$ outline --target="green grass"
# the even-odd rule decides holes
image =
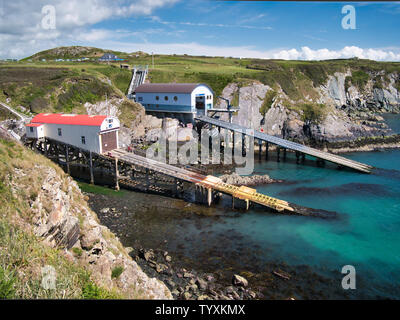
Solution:
[[[0,299],[11,299],[15,297],[16,293],[15,286],[16,281],[17,283],[17,279],[13,272],[7,269],[3,269],[3,267],[0,267]]]
[[[360,90],[363,91],[363,90],[369,79],[369,76],[365,71],[361,70],[356,70],[358,71],[354,71],[351,76],[347,76],[345,80],[345,84],[346,92],[350,85],[351,84],[355,86]]]
[[[117,191],[110,188],[97,185],[93,185],[83,182],[78,182],[79,188],[80,186],[81,191],[88,193],[99,194],[104,195],[121,197],[125,195],[127,193],[123,190],[121,190]]]
[[[276,92],[273,90],[268,90],[264,98],[264,99],[259,111],[264,117],[265,115],[270,108],[273,102],[273,100],[276,96]]]
[[[325,118],[327,109],[325,105],[321,104],[316,104],[306,103],[308,104],[304,104],[299,108],[303,110],[302,120],[306,122],[317,123],[321,123]]]
[[[118,266],[114,268],[113,268],[111,276],[111,278],[115,279],[119,278],[119,276],[123,273],[124,269],[122,266]]]
[[[90,300],[101,299],[119,299],[123,298],[119,295],[113,292],[104,289],[89,281],[88,283],[83,286],[82,291],[81,298],[84,299]]]

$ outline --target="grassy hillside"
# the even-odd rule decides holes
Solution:
[[[45,60],[66,59],[77,59],[81,58],[98,59],[106,53],[111,53],[116,55],[120,58],[124,59],[128,59],[133,56],[139,55],[143,56],[148,54],[142,52],[128,53],[110,50],[106,50],[98,48],[93,47],[77,46],[70,46],[68,47],[59,47],[39,52],[31,56],[22,59],[22,61],[30,61],[28,60],[37,61]]]
[[[73,112],[80,113],[85,112],[83,104],[87,102],[93,103],[104,100],[106,96],[110,98],[116,97],[123,98],[126,83],[129,83],[130,77],[129,71],[112,67],[98,66],[84,66],[78,67],[74,65],[67,66],[41,65],[29,66],[22,64],[12,66],[6,65],[0,66],[0,99],[4,101],[9,97],[11,100],[10,104],[16,108],[21,105],[28,109],[33,113],[46,112],[62,112],[69,113]]]
[[[29,183],[24,193],[13,193],[8,182],[12,182],[12,178],[15,170],[25,170],[39,164],[55,168],[60,175],[64,175],[61,169],[50,161],[32,152],[13,142],[0,138],[0,201],[1,205],[0,222],[0,299],[21,299],[56,298],[119,298],[119,294],[97,286],[91,279],[91,274],[83,266],[73,263],[65,257],[62,249],[53,249],[43,243],[40,239],[33,235],[30,227],[32,216],[29,200],[34,200],[41,185],[40,171],[36,170],[38,174],[30,174],[27,178]],[[46,265],[54,267],[57,275],[56,290],[46,289],[41,285],[42,281],[41,268]]]

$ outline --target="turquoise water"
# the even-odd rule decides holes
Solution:
[[[260,186],[256,188],[263,193],[301,205],[313,208],[318,208],[336,212],[338,218],[325,220],[317,218],[264,214],[254,210],[234,219],[228,219],[224,228],[236,230],[262,247],[266,261],[284,261],[291,265],[308,265],[318,272],[330,276],[334,273],[341,279],[341,270],[344,265],[352,265],[356,268],[358,285],[356,289],[362,292],[362,297],[383,297],[400,298],[400,150],[345,154],[346,157],[377,167],[373,174],[362,174],[348,170],[337,170],[334,165],[328,165],[324,168],[318,168],[310,158],[304,165],[296,164],[293,155],[289,155],[287,162],[264,161],[255,165],[255,174],[267,174],[276,179],[283,179],[285,183]]]

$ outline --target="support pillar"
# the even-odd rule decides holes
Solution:
[[[44,149],[44,154],[47,158],[48,154],[47,145],[47,140],[45,139],[43,143]]]
[[[246,210],[249,210],[250,202],[247,198],[245,201],[246,201]]]
[[[119,184],[119,180],[118,165],[118,158],[115,158],[115,188],[116,190],[120,190]]]
[[[242,156],[245,156],[246,154],[246,149],[245,138],[245,134],[242,133]]]
[[[300,155],[299,151],[297,151],[295,152],[296,158],[296,163],[299,164],[299,163],[300,159],[299,161]]]
[[[92,153],[90,150],[89,155],[89,161],[90,177],[90,184],[94,184],[94,180],[93,167],[93,162]]]
[[[266,148],[265,159],[267,162],[269,155],[269,142],[266,141]]]
[[[178,179],[174,178],[174,194],[177,198],[178,194]]]
[[[277,162],[280,162],[280,148],[281,147],[277,146]]]
[[[147,167],[145,170],[145,183],[146,189],[148,192],[150,184],[149,177],[149,170]]]
[[[261,160],[262,152],[262,140],[260,139],[258,140],[259,146],[259,160]]]
[[[306,154],[302,153],[302,162],[306,161],[305,160],[305,155]]]
[[[207,188],[207,202],[209,207],[211,206],[212,202],[212,190],[211,188]]]
[[[236,208],[235,207],[234,203],[235,201],[234,202],[235,199],[233,195],[232,198],[232,209]]]
[[[58,148],[58,146],[53,143],[52,143],[54,151],[56,152],[57,162],[59,165],[60,163],[60,152]]]
[[[66,146],[66,154],[65,152],[66,159],[67,173],[70,174],[69,158],[69,148],[70,147]]]
[[[287,149],[285,147],[283,150],[283,159],[286,160],[287,153]]]

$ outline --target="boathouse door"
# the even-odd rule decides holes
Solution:
[[[205,115],[205,95],[204,94],[196,96],[196,111],[197,115]]]
[[[113,131],[105,133],[104,133],[99,136],[101,136],[101,140],[102,152],[103,153],[110,151],[117,148],[117,137],[116,135],[117,131]]]

